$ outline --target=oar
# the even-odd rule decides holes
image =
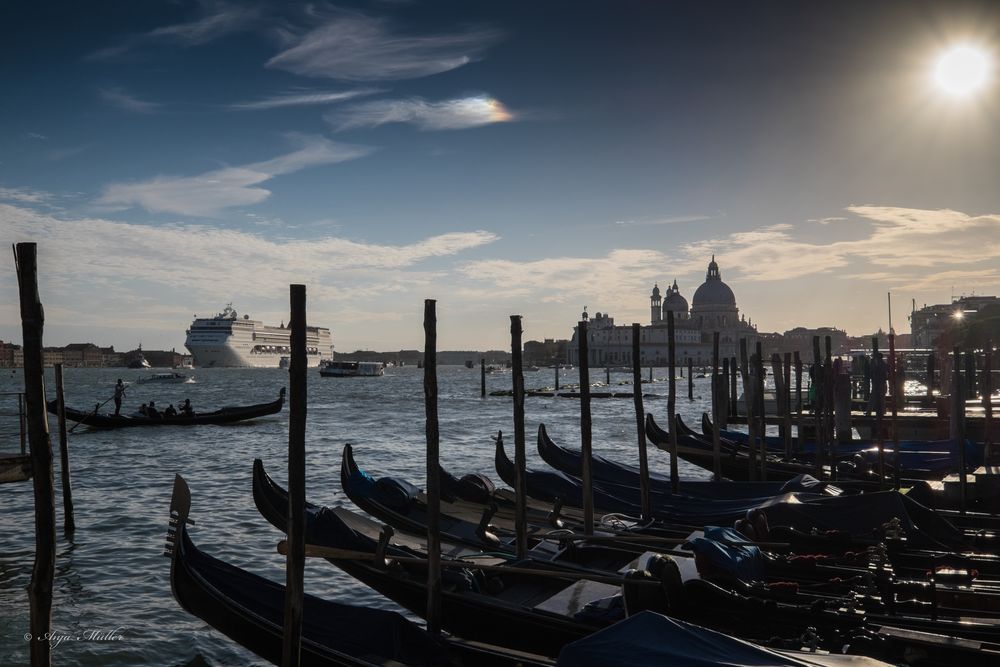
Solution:
[[[627,580],[623,577],[616,577],[573,570],[547,570],[514,566],[485,565],[465,560],[447,560],[443,559],[439,562],[442,568],[462,569],[469,568],[491,572],[539,576],[551,578],[575,580],[584,580],[613,585],[627,585],[654,586],[659,588],[663,585],[658,581],[649,579]],[[306,544],[305,549],[305,557],[318,557],[339,560],[377,561],[381,557],[375,553]],[[401,563],[427,566],[427,558],[387,556],[384,559]],[[288,548],[287,541],[281,540],[277,546],[278,553],[286,556]]]
[[[82,420],[78,421],[78,423],[71,428],[68,432],[71,433],[79,426],[85,422],[89,418],[97,414],[98,410],[114,398],[114,395],[99,405],[86,417]]]

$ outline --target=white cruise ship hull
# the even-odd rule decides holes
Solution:
[[[195,366],[201,368],[281,368],[282,359],[291,355],[290,342],[291,328],[267,326],[246,316],[238,319],[230,304],[224,312],[215,317],[195,319],[188,331],[185,346],[192,355]],[[318,367],[321,361],[332,358],[333,348],[329,329],[318,327],[306,327],[307,366]]]

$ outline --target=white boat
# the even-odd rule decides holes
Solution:
[[[223,312],[211,318],[196,318],[187,332],[185,346],[193,356],[195,367],[256,367],[279,368],[282,357],[291,357],[290,341],[291,329],[283,325],[278,327],[268,326],[245,315],[240,318],[229,303]],[[307,365],[311,367],[318,366],[321,361],[333,358],[333,348],[330,330],[326,328],[306,326]]]
[[[136,381],[138,384],[157,382],[158,383],[191,383],[195,382],[194,377],[178,373],[170,372],[164,373],[157,373],[148,377],[140,378]]]
[[[367,377],[382,376],[384,373],[384,364],[381,362],[357,361],[337,361],[330,360],[322,362],[319,370],[322,377],[358,377],[362,376]]]

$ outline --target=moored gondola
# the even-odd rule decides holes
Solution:
[[[99,414],[96,410],[88,412],[65,407],[66,418],[70,420],[91,428],[108,429],[145,426],[172,426],[217,425],[240,422],[278,413],[282,410],[286,392],[283,386],[276,401],[246,406],[224,407],[218,410],[187,415],[165,416],[154,418],[138,415]],[[50,401],[47,405],[49,412],[56,413],[56,401]]]
[[[310,595],[304,595],[301,664],[324,667],[457,667],[461,665],[483,665],[487,667],[550,667],[553,663],[549,659],[501,648],[447,637],[436,639],[396,612],[335,603]],[[182,607],[257,655],[276,664],[281,664],[285,587],[208,555],[197,548],[187,531],[191,492],[179,474],[175,479],[166,554],[171,558],[171,586],[174,596]]]

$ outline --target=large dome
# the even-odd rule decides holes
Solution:
[[[694,309],[723,306],[735,307],[736,301],[733,291],[722,281],[718,266],[713,256],[706,275],[706,281],[694,292],[692,303]]]

